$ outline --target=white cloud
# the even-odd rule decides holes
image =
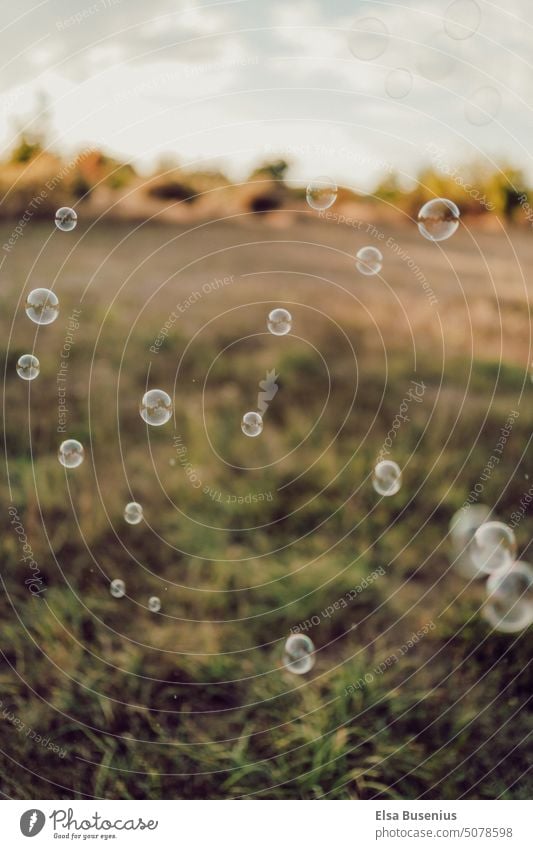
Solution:
[[[507,156],[533,173],[530,155],[531,119],[530,0],[507,0],[505,7],[477,0],[483,16],[477,34],[460,42],[445,35],[441,19],[450,1],[405,0],[401,3],[357,0],[282,0],[204,3],[199,0],[154,0],[148,5],[140,0],[120,0],[90,13],[86,10],[96,4],[82,0],[52,0],[18,22],[13,7],[5,20],[11,56],[21,51],[20,58],[11,62],[2,77],[3,90],[0,102],[3,114],[27,114],[31,100],[40,90],[48,93],[58,140],[71,151],[72,145],[104,140],[119,153],[147,163],[166,148],[185,157],[221,155],[238,172],[265,155],[265,146],[295,149],[295,172],[328,171],[339,180],[354,181],[354,161],[368,163],[355,176],[370,183],[377,173],[370,163],[383,161],[412,174],[419,168],[427,141],[437,142],[453,156]],[[389,33],[386,50],[373,61],[359,61],[348,49],[348,30],[355,20],[366,15],[381,18]],[[491,85],[501,92],[502,106],[494,122],[484,127],[470,125],[465,116],[465,100],[479,85]],[[387,96],[386,76],[397,67],[407,68],[413,75],[413,88],[404,99],[394,100]],[[331,155],[330,169],[324,158]]]

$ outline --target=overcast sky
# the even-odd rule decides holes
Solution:
[[[444,149],[451,162],[473,158],[507,159],[532,173],[533,31],[530,0],[454,0],[410,0],[386,2],[359,0],[242,0],[204,3],[200,0],[27,0],[3,5],[0,88],[1,146],[11,145],[17,126],[33,117],[40,92],[48,96],[53,145],[69,154],[82,147],[96,144],[147,169],[167,151],[191,166],[207,158],[237,177],[245,176],[251,166],[279,152],[293,160],[292,177],[302,183],[323,173],[355,189],[369,188],[379,174],[394,167],[409,176],[417,173],[431,143]]]

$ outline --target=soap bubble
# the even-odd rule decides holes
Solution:
[[[321,176],[310,182],[307,187],[306,196],[307,202],[310,207],[316,210],[325,210],[332,206],[336,199],[338,190],[337,186],[332,179],[326,176]]]
[[[451,237],[456,231],[459,225],[460,211],[454,202],[450,200],[442,198],[438,198],[429,201],[423,205],[418,214],[418,227],[420,232],[426,239],[437,242],[445,240]]]
[[[403,68],[397,68],[390,71],[385,82],[385,88],[388,95],[394,99],[400,99],[405,97],[410,93],[413,83],[412,73],[407,69]]]
[[[315,663],[315,648],[313,642],[307,635],[299,634],[292,634],[287,640],[285,644],[283,663],[286,669],[293,673],[301,675],[310,671],[313,667]]]
[[[164,424],[171,418],[172,412],[172,404],[170,396],[162,390],[158,389],[154,389],[145,393],[142,399],[140,410],[140,414],[142,418],[147,424],[155,426],[160,426]]]
[[[522,561],[517,561],[509,567],[500,569],[492,573],[487,580],[487,600],[483,609],[483,613],[488,622],[497,630],[510,633],[522,630],[533,623],[533,569],[531,565]]]
[[[121,598],[125,595],[126,589],[124,581],[120,579],[114,579],[110,584],[110,592],[113,597],[117,598]]]
[[[475,0],[454,0],[446,11],[444,19],[444,28],[448,36],[457,40],[464,40],[475,34],[481,22],[481,11]]]
[[[402,478],[401,470],[397,463],[391,460],[384,460],[377,463],[374,469],[372,481],[375,491],[382,496],[391,496],[396,494],[401,488]]]
[[[364,246],[356,253],[356,267],[359,272],[367,276],[371,276],[379,273],[382,269],[383,257],[382,253],[376,248],[372,246]]]
[[[260,435],[263,429],[263,421],[261,416],[259,413],[251,411],[244,414],[241,424],[242,431],[246,436],[253,437]]]
[[[159,598],[155,596],[151,596],[148,601],[148,607],[151,612],[156,613],[161,609],[161,602]]]
[[[483,126],[492,122],[496,116],[500,108],[501,102],[501,94],[497,89],[490,85],[488,86],[481,86],[471,93],[465,105],[465,115],[470,124],[477,126]]]
[[[491,573],[503,567],[508,567],[513,563],[516,553],[516,541],[514,532],[510,527],[499,521],[490,521],[482,524],[474,534],[474,544],[472,548],[472,560],[479,570],[485,573]]]
[[[18,360],[16,369],[19,376],[24,380],[30,381],[35,379],[40,374],[40,364],[38,359],[34,356],[30,354],[23,354]]]
[[[286,309],[280,308],[276,308],[269,313],[267,325],[270,332],[275,335],[279,336],[288,334],[290,332],[292,324],[292,316]]]
[[[143,519],[143,508],[139,503],[135,502],[131,502],[126,505],[124,512],[124,518],[126,522],[132,525],[139,524]]]
[[[60,463],[66,468],[75,468],[81,465],[84,459],[84,450],[82,444],[77,440],[73,439],[69,439],[62,442],[58,451],[58,458]]]
[[[47,325],[55,321],[59,314],[59,302],[57,296],[50,290],[43,288],[38,288],[30,292],[27,298],[25,309],[27,316],[35,323],[41,325]]]
[[[474,536],[478,528],[488,521],[491,511],[487,505],[475,504],[459,510],[455,513],[450,522],[450,536],[453,555],[453,566],[465,578],[483,577],[484,573],[475,564],[472,558],[472,549],[474,545]]]
[[[71,231],[77,226],[77,213],[72,208],[66,207],[61,207],[55,214],[55,223],[57,228],[63,231]]]
[[[381,56],[387,48],[389,40],[389,33],[386,26],[381,20],[371,17],[356,20],[349,29],[348,42],[351,53],[357,58],[366,61],[375,59]]]

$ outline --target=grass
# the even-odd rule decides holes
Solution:
[[[480,498],[507,519],[528,489],[530,319],[524,286],[505,237],[478,232],[476,242],[498,260],[489,279],[466,229],[442,250],[405,228],[393,234],[430,280],[439,302],[432,305],[404,260],[385,250],[384,280],[357,276],[352,264],[362,233],[302,215],[276,227],[277,215],[203,225],[190,232],[183,226],[142,227],[134,236],[127,225],[78,226],[74,234],[52,234],[45,223],[29,227],[3,265],[0,320],[5,340],[5,437],[7,473],[2,482],[3,501],[16,507],[47,590],[33,598],[24,582],[30,573],[6,509],[1,542],[2,661],[0,671],[1,793],[12,798],[418,798],[527,798],[531,793],[528,756],[531,631],[513,635],[493,634],[479,613],[484,587],[467,583],[448,566],[447,522],[476,486],[512,409],[521,412]],[[392,455],[404,468],[404,488],[392,499],[379,501],[370,485],[371,468],[413,379],[425,384],[422,403],[413,402],[393,441]],[[67,368],[68,434],[83,441],[86,463],[67,475],[57,461],[57,375],[70,313],[82,309]],[[317,649],[316,667],[305,677],[292,676],[282,668],[283,644],[292,627],[314,616],[320,620],[309,633]],[[22,291],[52,284],[60,296],[61,318],[48,328],[32,326],[17,303]],[[176,421],[148,433],[137,412],[145,385],[164,387],[175,396]],[[256,406],[259,381],[274,367],[280,382],[259,440],[247,440],[240,432],[240,416]],[[432,620],[436,626],[398,661],[347,697],[345,689],[397,652],[412,634]],[[264,332],[267,310],[284,303],[294,315],[293,336],[275,338]],[[158,355],[148,351],[171,312],[196,290],[203,294],[178,317]],[[33,349],[42,363],[38,381],[25,385],[14,373],[18,356]],[[331,616],[322,613],[379,567],[386,573]],[[144,505],[145,523],[128,527],[122,517],[125,502],[135,499]],[[525,560],[532,531],[527,514],[515,532]],[[511,233],[524,264],[533,257],[527,234]],[[126,581],[127,598],[113,599],[107,587],[115,576]],[[26,733],[29,728],[65,751],[62,758]],[[203,284],[234,274],[231,284],[203,293]],[[147,612],[150,595],[162,597],[161,614]],[[187,450],[186,462],[176,451],[176,435]]]

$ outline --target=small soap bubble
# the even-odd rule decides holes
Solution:
[[[249,437],[256,437],[260,435],[263,429],[263,420],[260,414],[257,412],[250,411],[250,412],[245,413],[242,419],[241,426],[242,432]]]
[[[510,566],[493,572],[487,579],[487,600],[483,609],[484,617],[495,629],[504,632],[510,633],[519,631],[533,624],[533,569],[531,565],[522,561],[517,561]]]
[[[47,325],[56,320],[59,314],[59,302],[57,296],[50,290],[43,288],[38,288],[30,292],[26,301],[25,310],[29,318],[35,323],[41,325]]]
[[[382,269],[383,257],[382,253],[375,247],[371,246],[364,246],[356,253],[356,267],[359,272],[367,276],[372,276],[379,273]]]
[[[69,439],[62,442],[58,451],[58,458],[60,463],[66,468],[75,468],[81,465],[84,459],[84,449],[82,445],[78,440],[73,439]]]
[[[35,379],[40,374],[40,364],[38,358],[30,354],[23,354],[18,360],[16,369],[18,374],[23,380],[30,381]]]
[[[491,511],[488,506],[481,504],[473,504],[464,509],[460,509],[455,513],[450,522],[450,535],[452,554],[452,564],[462,576],[469,579],[477,577],[485,577],[485,575],[474,562],[472,558],[472,551],[475,544],[474,539],[475,534],[479,527],[488,521]]]
[[[402,481],[402,475],[401,470],[398,464],[391,460],[384,460],[377,463],[374,469],[372,481],[375,491],[382,496],[390,496],[394,495],[400,490]]]
[[[112,596],[116,598],[120,598],[124,597],[126,590],[125,584],[123,580],[119,579],[114,579],[110,584],[110,592]]]
[[[501,568],[509,567],[515,559],[516,553],[516,541],[514,531],[504,523],[497,521],[482,523],[475,533],[472,551],[472,559],[480,571],[489,574]]]
[[[276,308],[269,313],[267,324],[268,330],[274,335],[280,336],[288,334],[290,332],[292,325],[292,316],[286,309],[280,308]]]
[[[65,232],[73,230],[77,224],[77,213],[72,208],[66,207],[62,207],[55,212],[55,223],[57,228]]]
[[[325,210],[332,206],[336,199],[338,190],[337,186],[333,180],[326,176],[320,176],[308,184],[306,192],[306,197],[308,205],[315,210]]]
[[[411,72],[405,68],[397,68],[390,71],[386,78],[385,87],[387,94],[394,99],[401,99],[407,96],[411,91],[413,84],[413,78]]]
[[[148,607],[151,612],[156,613],[160,611],[161,607],[161,602],[159,598],[155,596],[151,596],[148,601]]]
[[[126,522],[132,525],[139,524],[143,519],[143,508],[139,503],[135,502],[131,502],[126,505],[124,512],[124,518]]]
[[[426,239],[437,242],[445,240],[451,237],[456,231],[459,225],[460,211],[454,202],[450,200],[442,198],[438,198],[427,202],[423,205],[418,214],[418,227],[420,232]]]
[[[313,642],[307,635],[299,634],[292,634],[287,640],[285,644],[283,663],[286,669],[292,673],[300,675],[305,674],[313,668],[316,659],[315,654],[315,648]]]
[[[500,92],[492,86],[481,86],[471,93],[465,105],[465,115],[468,122],[474,126],[483,126],[491,123],[499,112],[502,98]]]
[[[389,41],[389,33],[387,27],[379,18],[367,17],[355,21],[351,26],[348,35],[348,39],[349,49],[355,58],[367,61],[375,59],[381,56],[387,48]]]
[[[173,409],[170,396],[164,391],[159,389],[154,389],[145,393],[142,399],[140,407],[140,414],[143,420],[148,424],[154,426],[160,426],[165,424],[171,418]]]
[[[469,38],[475,34],[479,27],[481,22],[481,11],[475,0],[454,0],[447,9],[444,18],[444,28],[448,36],[456,40],[464,40]]]

